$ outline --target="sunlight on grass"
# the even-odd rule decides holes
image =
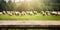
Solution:
[[[48,16],[44,16],[40,14],[36,15],[25,15],[21,16],[21,15],[18,16],[14,15],[10,16],[6,14],[7,15],[0,15],[0,20],[60,20],[60,16],[54,16],[50,15]]]

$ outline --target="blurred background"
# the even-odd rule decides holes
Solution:
[[[30,10],[38,10],[36,11],[45,10],[60,10],[60,0],[0,0],[0,11],[2,11],[4,10],[5,11],[9,10],[12,11],[10,10],[15,11],[17,10],[20,11],[25,10],[23,11]]]

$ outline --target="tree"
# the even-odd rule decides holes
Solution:
[[[15,4],[16,6],[15,2],[13,2],[10,0],[9,0],[7,4],[6,3],[7,10],[12,11],[16,10],[15,9]]]
[[[5,8],[6,5],[6,2],[4,0],[0,0],[0,11],[6,10],[6,6]]]

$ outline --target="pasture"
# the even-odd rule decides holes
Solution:
[[[4,14],[0,15],[0,20],[60,20],[60,16],[49,15],[47,16],[48,15],[44,16],[43,15],[39,13],[36,15],[32,14],[34,15],[28,15],[28,14],[21,16],[22,15],[17,16],[15,15],[9,16],[8,14]]]
[[[55,30],[53,29],[7,29],[10,30]]]

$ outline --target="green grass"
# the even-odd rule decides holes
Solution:
[[[6,14],[5,15],[1,14],[3,15],[0,15],[0,20],[60,20],[60,16],[51,16],[53,15],[46,16],[41,15],[43,14],[31,15],[25,15],[21,16],[21,15],[18,16],[14,15],[10,16]]]
[[[53,29],[7,29],[10,30],[55,30]]]

